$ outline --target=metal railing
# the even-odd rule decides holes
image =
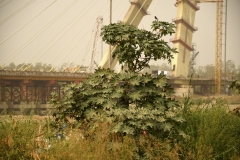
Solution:
[[[34,71],[18,71],[4,70],[0,70],[0,76],[26,76],[37,77],[41,76],[46,77],[82,77],[84,78],[89,76],[89,74],[87,73],[77,73],[61,72],[50,72]]]

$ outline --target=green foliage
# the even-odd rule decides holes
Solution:
[[[141,71],[144,67],[148,67],[150,60],[166,59],[170,62],[173,57],[172,53],[177,53],[176,49],[170,48],[168,44],[161,37],[174,33],[174,25],[166,22],[154,21],[152,25],[152,32],[141,29],[131,25],[121,23],[111,24],[102,28],[102,35],[105,42],[116,47],[113,53],[113,58],[117,58],[120,64],[125,64],[126,71],[122,74],[117,74],[113,71],[109,69],[98,69],[80,84],[72,84],[64,88],[65,96],[60,100],[57,94],[53,94],[53,103],[56,109],[54,115],[56,122],[68,122],[70,118],[79,122],[87,133],[92,132],[103,123],[109,125],[110,129],[107,135],[110,137],[116,135],[123,139],[127,135],[133,136],[135,140],[139,140],[143,134],[157,139],[176,136],[182,136],[183,131],[179,131],[177,126],[185,120],[176,112],[175,108],[178,107],[178,102],[171,98],[173,90],[167,83],[167,78],[162,75],[154,77],[147,73],[140,76],[136,72]],[[137,142],[135,154],[138,156],[130,156],[138,159],[145,156],[146,151],[141,150],[141,145]],[[114,139],[113,143],[117,144]]]
[[[228,60],[227,62],[226,60],[226,65],[224,64],[222,64],[221,72],[222,77],[226,77],[228,79],[239,79],[240,77],[240,66],[236,67],[234,61],[232,60]],[[215,72],[215,66],[213,64],[209,64],[204,66],[200,66],[196,69],[196,73],[194,73],[195,76],[207,78],[214,78]],[[226,66],[226,70],[225,69]],[[226,73],[224,72],[226,71]]]
[[[179,154],[182,159],[231,159],[231,157],[239,157],[239,149],[240,142],[239,138],[240,130],[240,121],[239,117],[227,112],[227,104],[224,99],[214,99],[215,103],[213,103],[213,99],[209,101],[210,100],[204,100],[200,103],[194,103],[189,97],[185,98],[182,110],[182,115],[186,121],[186,123],[181,123],[180,127],[186,134],[189,140],[179,142],[180,147]]]
[[[214,78],[215,72],[215,66],[212,64],[204,66],[200,66],[196,69],[196,73],[193,75],[196,75],[200,77],[207,78]]]
[[[17,120],[11,117],[12,116],[7,117],[7,115],[4,119],[0,121],[0,131],[1,129],[0,136],[0,145],[1,143],[0,152],[0,159],[31,159],[31,152],[34,150],[35,146],[35,141],[34,143],[35,138],[34,136],[37,132],[37,121],[32,121],[31,119],[25,120]]]
[[[141,133],[146,130],[149,134],[160,135],[167,133],[176,133],[176,124],[180,123],[184,121],[173,109],[178,106],[177,101],[171,98],[170,96],[173,91],[171,87],[167,85],[167,81],[166,77],[161,75],[153,78],[150,74],[145,74],[140,76],[136,73],[129,73],[117,74],[108,69],[97,69],[96,72],[80,84],[73,84],[64,88],[66,94],[64,98],[60,101],[53,100],[56,106],[56,111],[54,115],[57,121],[64,119],[66,122],[68,117],[74,119],[83,123],[86,122],[94,126],[98,126],[101,122],[107,122],[114,125],[111,132],[114,133],[121,133],[135,135],[143,134]]]
[[[126,135],[113,133],[109,134],[115,124],[110,125],[107,123],[99,123],[98,127],[86,129],[87,128],[80,129],[81,123],[75,121],[71,121],[64,130],[67,139],[58,140],[52,136],[56,133],[55,127],[51,127],[54,123],[51,117],[46,118],[42,117],[33,117],[15,116],[13,117],[5,115],[0,117],[0,159],[40,159],[44,160],[67,159],[87,159],[110,160],[114,159],[118,160],[145,159],[159,160],[166,159],[177,159],[192,160],[194,159],[235,160],[240,158],[240,142],[239,138],[240,130],[240,121],[239,117],[231,113],[226,112],[226,103],[224,99],[203,100],[195,103],[189,97],[184,99],[182,103],[184,107],[179,109],[181,110],[180,115],[186,120],[185,123],[180,123],[179,126],[184,132],[179,132],[183,137],[173,136],[174,140],[167,138],[163,140],[155,137],[147,132],[144,132],[138,136],[129,134]],[[50,143],[51,147],[45,150],[45,146]],[[169,116],[173,116],[169,112]],[[49,143],[45,140],[49,139]],[[86,136],[83,136],[84,131]]]
[[[46,127],[42,127],[40,137],[39,134],[39,126],[49,126],[49,121],[42,121],[37,117],[36,118],[22,117],[17,118],[15,117],[2,116],[0,120],[0,130],[1,128],[0,137],[1,146],[0,149],[0,159],[11,159],[18,160],[27,159],[56,160],[77,159],[110,160],[114,159],[119,160],[127,160],[144,158],[147,159],[176,159],[177,153],[170,145],[169,141],[158,141],[160,140],[146,135],[141,135],[138,140],[134,136],[128,135],[124,137],[113,134],[114,135],[108,136],[109,129],[110,131],[109,125],[102,124],[91,133],[89,132],[87,139],[80,134],[82,131],[76,126],[71,127],[67,126],[66,131],[67,139],[61,140],[53,138],[49,139],[48,134],[46,133],[47,129]],[[46,149],[43,147],[50,143],[50,147]],[[50,132],[54,134],[54,128],[50,128]],[[46,139],[50,140],[47,143]]]
[[[175,28],[174,24],[166,22],[158,21],[153,21],[152,27],[152,31],[148,31],[143,29],[139,29],[135,26],[122,23],[113,23],[102,28],[101,36],[103,36],[103,41],[113,46],[117,46],[113,53],[113,58],[117,57],[120,64],[125,64],[128,69],[128,71],[135,72],[141,71],[144,67],[149,67],[149,61],[152,59],[156,60],[161,59],[166,59],[170,62],[173,57],[172,53],[177,53],[176,49],[170,47],[167,42],[162,39],[163,36],[174,33],[174,28]]]
[[[236,70],[236,79],[240,81],[240,65],[239,65]]]
[[[232,83],[230,86],[230,89],[234,91],[238,94],[240,94],[240,83],[236,80],[233,82]]]

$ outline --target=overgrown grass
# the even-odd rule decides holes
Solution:
[[[181,126],[186,133],[189,137],[189,140],[184,142],[180,144],[181,157],[184,157],[184,159],[240,159],[239,155],[240,147],[240,120],[238,116],[227,112],[228,109],[224,99],[216,99],[215,103],[208,102],[204,103],[200,103],[193,108],[191,108],[194,104],[185,105],[182,110],[182,114],[186,121],[186,123]],[[192,102],[188,97],[184,102]]]
[[[6,115],[1,116],[0,123],[0,159],[34,159],[53,160],[58,159],[63,160],[70,159],[110,160],[121,159],[125,160],[138,159],[177,159],[191,160],[200,159],[217,159],[215,160],[230,159],[235,160],[240,158],[240,118],[236,115],[227,112],[227,104],[225,100],[221,99],[216,99],[214,103],[210,101],[194,102],[189,98],[185,98],[182,105],[183,106],[179,112],[185,118],[186,122],[179,127],[187,134],[186,139],[173,137],[160,140],[154,138],[147,134],[143,134],[138,137],[128,135],[116,134],[109,134],[109,126],[104,123],[94,129],[90,130],[86,133],[83,129],[79,129],[80,125],[68,124],[64,131],[65,139],[59,139],[55,136],[57,132],[51,117],[47,117],[39,119],[33,116],[17,117]]]

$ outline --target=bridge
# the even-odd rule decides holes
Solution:
[[[51,93],[56,92],[60,98],[64,96],[64,94],[61,89],[66,85],[72,83],[80,83],[89,76],[89,73],[80,73],[58,72],[52,72],[30,71],[16,71],[0,70],[0,109],[6,109],[14,111],[19,110],[23,112],[24,109],[31,109],[38,113],[41,113],[53,107],[49,104],[51,97]],[[182,96],[182,94],[187,95],[189,90],[193,94],[215,94],[215,83],[214,79],[207,79],[199,78],[191,80],[191,83],[189,78],[179,78],[169,77],[168,83],[175,89],[175,96]],[[230,85],[233,82],[230,80],[222,80],[222,84]]]
[[[80,82],[88,77],[88,74],[84,73],[79,73],[57,72],[52,72],[30,71],[11,71],[1,70],[0,73],[0,101],[3,102],[11,102],[16,103],[25,102],[29,103],[30,102],[36,102],[45,103],[49,102],[50,98],[50,94],[54,91],[61,95],[61,87],[64,85],[71,83],[80,83]]]
[[[1,1],[0,6],[7,13],[0,23],[3,35],[0,39],[1,60],[0,61],[0,84],[0,108],[19,108],[20,105],[36,108],[47,108],[50,98],[50,94],[54,91],[58,93],[60,97],[63,96],[61,89],[65,84],[74,83],[79,83],[88,77],[89,73],[81,73],[73,71],[74,73],[56,69],[64,60],[68,62],[64,69],[69,69],[72,63],[77,61],[78,69],[82,66],[89,66],[96,65],[106,68],[114,69],[117,59],[111,59],[111,55],[115,48],[110,47],[105,54],[100,58],[101,62],[97,61],[97,56],[101,50],[99,40],[99,32],[101,25],[112,22],[112,14],[115,10],[120,9],[121,13],[120,17],[122,22],[137,26],[140,25],[144,26],[148,25],[149,17],[145,24],[141,23],[144,16],[150,15],[155,16],[147,11],[153,1],[154,5],[153,12],[158,5],[158,1],[148,0],[130,0],[128,5],[131,4],[129,8],[125,7],[123,11],[119,6],[121,1],[101,1],[95,0],[84,3],[76,0],[65,2],[53,1],[43,2],[37,5],[32,0],[27,3],[23,2]],[[176,29],[176,34],[172,41],[179,52],[179,55],[174,57],[172,66],[174,74],[178,77],[184,76],[185,78],[179,78],[169,77],[169,82],[176,90],[178,94],[187,93],[189,86],[189,78],[186,78],[192,40],[193,32],[197,30],[194,26],[195,12],[200,9],[197,4],[197,1],[187,0],[177,0],[178,12],[177,17],[174,21],[179,29]],[[196,91],[200,93],[214,93],[214,79],[194,79],[191,84],[193,94]],[[34,63],[44,60],[52,64],[47,72],[33,71],[32,67]],[[6,65],[21,59],[23,63],[14,70],[6,70]],[[19,22],[17,16],[28,15],[31,5],[38,6],[34,12],[34,14]],[[91,19],[95,19],[98,14],[97,22],[92,26],[90,25]],[[34,26],[34,22],[44,18],[44,22]],[[221,84],[228,85],[232,81],[220,80]],[[114,3],[110,8],[105,6],[110,2]],[[86,14],[91,12],[95,11],[94,16]],[[9,10],[10,6],[15,6],[15,10]],[[92,63],[87,65],[85,61],[89,61]],[[124,17],[121,16],[124,11],[126,13]],[[110,10],[110,15],[105,13]],[[61,8],[57,12],[55,8]],[[82,50],[88,50],[87,54]],[[120,18],[114,20],[118,22]],[[81,56],[81,61],[77,58]],[[90,54],[91,58],[87,58]],[[67,12],[74,12],[71,14]],[[69,18],[63,18],[64,16]]]
[[[86,73],[80,73],[58,72],[52,72],[30,71],[14,71],[0,70],[0,108],[6,108],[12,110],[23,108],[21,105],[28,108],[36,108],[45,110],[50,107],[52,107],[47,104],[50,102],[52,92],[56,92],[61,98],[63,95],[61,88],[64,86],[71,83],[80,83],[90,75]]]

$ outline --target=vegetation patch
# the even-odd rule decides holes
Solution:
[[[175,49],[168,46],[168,44],[162,40],[163,36],[174,33],[173,29],[174,25],[170,23],[158,21],[154,21],[152,25],[152,31],[141,30],[131,25],[127,25],[122,23],[112,24],[103,27],[102,32],[103,40],[116,47],[113,53],[113,58],[117,58],[122,66],[123,73],[119,74],[109,69],[97,68],[94,73],[81,83],[68,85],[63,89],[65,96],[60,98],[57,94],[53,93],[52,102],[55,108],[53,113],[53,117],[47,117],[43,120],[34,120],[31,115],[25,119],[6,116],[0,121],[0,140],[1,144],[0,153],[0,159],[88,159],[108,160],[117,159],[125,160],[150,159],[182,159],[186,160],[199,159],[240,159],[240,142],[239,138],[240,130],[240,122],[239,115],[226,112],[228,105],[225,100],[216,98],[214,102],[210,99],[206,99],[202,101],[192,101],[189,97],[185,97],[182,102],[176,100],[172,98],[173,90],[167,83],[167,79],[165,75],[152,76],[148,73],[142,74],[138,73],[143,69],[149,66],[150,59],[167,59],[170,63],[174,53],[177,53]]]

